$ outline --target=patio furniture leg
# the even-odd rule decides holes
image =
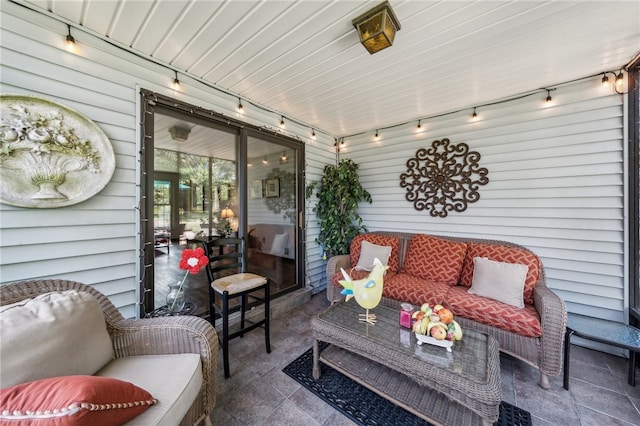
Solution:
[[[565,390],[569,390],[569,369],[570,347],[570,339],[574,332],[573,330],[567,328],[565,335],[564,349],[563,372],[563,386]]]
[[[319,379],[321,374],[319,362],[319,341],[315,338],[313,345],[313,376],[315,380]]]

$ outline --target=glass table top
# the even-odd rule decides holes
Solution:
[[[640,330],[631,326],[622,323],[599,318],[591,317],[573,313],[568,313],[567,323],[567,327],[575,332],[576,335],[585,337],[604,342],[610,342],[629,349],[634,349],[638,350],[640,347]]]

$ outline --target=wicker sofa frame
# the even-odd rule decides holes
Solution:
[[[534,289],[534,306],[540,317],[542,329],[542,336],[538,338],[524,336],[458,316],[456,319],[463,328],[469,328],[486,333],[493,336],[499,341],[500,351],[527,363],[540,370],[540,386],[546,389],[550,387],[549,376],[555,376],[560,374],[563,362],[563,345],[567,319],[567,313],[564,301],[546,286],[544,267],[540,261],[541,268],[540,277]],[[327,286],[326,294],[329,301],[333,303],[341,299],[340,288],[332,284],[332,277],[344,267],[346,271],[351,267],[349,255],[338,255],[330,258],[326,266]],[[406,255],[410,239],[417,234],[382,231],[377,231],[372,233],[396,237],[399,239],[399,262],[401,270]],[[528,249],[520,245],[506,241],[433,235],[435,237],[458,242],[470,242],[511,247],[529,251]],[[387,298],[383,298],[384,305],[400,309],[400,301]]]
[[[206,320],[193,316],[181,316],[135,319],[125,319],[108,298],[93,287],[78,282],[65,280],[33,280],[0,285],[0,305],[6,305],[53,291],[77,290],[89,293],[97,299],[103,311],[108,331],[111,337],[116,358],[131,356],[191,353],[200,354],[203,378],[202,387],[198,396],[180,423],[181,426],[202,424],[212,425],[209,415],[214,408],[216,395],[215,391],[218,348],[218,342],[215,330]]]

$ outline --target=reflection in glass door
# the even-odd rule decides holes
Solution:
[[[271,280],[271,293],[281,293],[296,287],[297,226],[296,193],[296,150],[257,137],[249,136],[247,142],[247,177],[248,189],[247,212],[248,268],[253,272],[268,276]]]

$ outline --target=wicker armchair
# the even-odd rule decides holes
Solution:
[[[61,291],[74,289],[92,294],[99,302],[104,314],[108,332],[112,339],[116,358],[129,356],[189,353],[199,354],[202,366],[203,383],[200,393],[179,425],[195,425],[202,422],[206,425],[211,425],[210,414],[215,404],[215,385],[218,350],[218,342],[215,330],[205,319],[192,316],[183,316],[141,319],[125,319],[107,297],[92,287],[78,282],[63,280],[35,280],[0,285],[0,305],[6,305],[52,291]]]

